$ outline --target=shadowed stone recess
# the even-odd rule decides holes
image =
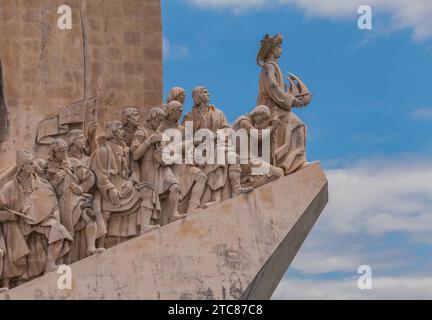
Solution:
[[[5,140],[7,132],[7,124],[8,126],[7,119],[7,110],[4,98],[3,77],[3,75],[1,61],[0,59],[0,143],[1,143]]]

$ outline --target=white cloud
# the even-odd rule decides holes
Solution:
[[[413,119],[420,120],[431,120],[432,118],[432,108],[422,108],[415,110],[412,114]]]
[[[189,49],[187,46],[183,45],[174,44],[170,42],[168,38],[164,37],[163,40],[163,56],[164,60],[173,59],[181,59],[187,57],[189,54]]]
[[[408,27],[413,29],[413,37],[417,40],[424,40],[432,37],[432,1],[428,0],[369,0],[367,1],[361,0],[259,0],[187,0],[191,3],[199,7],[216,9],[228,9],[232,10],[237,14],[250,10],[256,10],[269,7],[282,6],[286,6],[300,10],[309,16],[315,16],[336,19],[351,19],[357,16],[357,8],[361,5],[367,4],[371,6],[374,13],[389,16],[390,22],[389,29],[400,29]]]
[[[423,283],[417,293],[410,283],[412,277],[417,282],[418,273],[430,273],[431,261],[426,263],[427,257],[411,253],[411,248],[432,246],[432,161],[424,161],[412,157],[404,160],[378,159],[359,162],[346,169],[335,169],[326,171],[329,181],[329,204],[290,267],[301,273],[305,279],[291,277],[282,282],[275,297],[299,297],[300,293],[303,298],[368,298],[412,298],[423,293]],[[323,277],[325,273],[340,272],[355,274],[359,265],[370,265],[378,276],[377,289],[381,281],[384,289],[366,296],[346,283],[346,279],[327,281],[309,279]],[[404,286],[397,292],[393,292],[401,282]]]
[[[340,280],[303,280],[288,278],[283,280],[272,298],[277,300],[284,299],[292,300],[301,299],[323,300],[330,299],[344,300],[383,299],[432,299],[432,277],[404,277],[400,278],[384,277],[372,277],[372,283],[373,285],[372,290],[361,290],[357,288],[357,277],[353,277]]]

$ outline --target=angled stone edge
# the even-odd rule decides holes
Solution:
[[[258,189],[251,193],[223,202],[200,213],[114,247],[101,254],[87,258],[72,265],[72,289],[60,290],[58,284],[61,275],[53,272],[0,295],[0,299],[23,299],[27,300],[64,299],[225,299],[269,299],[328,201],[328,185],[326,177],[319,164],[314,164],[302,170]]]

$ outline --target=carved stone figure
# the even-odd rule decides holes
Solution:
[[[49,180],[53,186],[57,196],[60,213],[60,221],[66,228],[73,237],[74,241],[68,254],[64,258],[65,262],[69,264],[84,258],[92,254],[103,252],[103,248],[96,249],[96,239],[102,237],[106,232],[106,228],[99,209],[93,205],[93,197],[90,193],[91,188],[95,185],[96,179],[95,175],[79,160],[75,158],[68,158],[68,152],[69,146],[63,139],[57,139],[50,145],[50,153],[47,165],[47,175]]]
[[[140,118],[138,110],[136,107],[127,107],[123,110],[122,115],[122,123],[124,132],[124,136],[123,140],[129,148],[130,148],[134,138],[135,133],[139,127]]]
[[[192,165],[182,164],[175,164],[171,167],[180,184],[180,207],[185,207],[184,212],[190,213],[201,207],[201,200],[203,196],[207,182],[207,175],[200,169]],[[177,100],[171,100],[165,107],[165,111],[166,115],[162,123],[160,131],[164,132],[169,129],[176,129],[180,131],[184,134],[184,128],[180,124],[180,120],[183,113],[183,105]],[[184,140],[180,149],[182,156],[186,147]]]
[[[254,108],[254,110],[247,114],[238,118],[232,128],[236,131],[243,129],[247,131],[249,136],[248,146],[252,145],[250,139],[255,139],[250,135],[251,130],[255,129],[258,130],[257,141],[252,141],[258,146],[257,150],[258,154],[252,154],[252,150],[249,150],[246,160],[248,164],[242,164],[243,177],[242,181],[249,184],[255,188],[259,187],[265,184],[284,176],[284,171],[280,168],[276,166],[275,152],[276,136],[276,131],[280,123],[279,119],[276,117],[272,118],[269,108],[261,105]],[[270,143],[270,162],[268,163],[257,157],[262,153],[262,140],[265,138],[269,139]],[[266,172],[268,173],[252,175],[252,169],[254,168],[258,171],[261,171],[259,169],[268,171]],[[270,129],[269,136],[265,137],[263,134],[263,129]],[[237,145],[237,151],[241,159],[243,160],[240,151],[240,145]]]
[[[137,131],[136,136],[131,149],[134,160],[139,161],[140,171],[140,182],[154,187],[159,197],[161,205],[161,213],[160,217],[154,217],[154,220],[161,225],[165,225],[185,217],[178,213],[178,208],[180,193],[179,183],[172,169],[162,161],[162,149],[167,141],[163,141],[163,134],[158,130],[165,117],[165,112],[160,108],[155,107],[149,110],[145,119],[145,124],[142,129]]]
[[[13,280],[30,280],[40,275],[57,269],[56,261],[68,252],[70,243],[73,239],[64,226],[60,224],[60,217],[58,205],[55,193],[51,185],[46,181],[38,177],[35,173],[35,162],[33,157],[30,153],[23,151],[17,151],[17,172],[13,180],[7,183],[0,191],[0,209],[2,214],[7,213],[12,214],[7,217],[8,222],[2,225],[2,231],[5,239],[6,249],[3,277],[6,281]]]
[[[173,101],[177,101],[184,105],[186,98],[186,92],[183,88],[179,87],[173,87],[170,91],[169,95],[167,99],[167,104]]]
[[[257,57],[257,63],[262,69],[259,82],[259,88],[258,105],[266,105],[270,110],[273,115],[277,115],[282,122],[277,131],[277,147],[275,153],[277,165],[284,169],[285,175],[289,174],[307,165],[306,156],[306,127],[301,121],[292,111],[293,107],[302,107],[308,105],[311,101],[311,96],[306,87],[299,78],[292,75],[289,78],[284,76],[279,66],[278,62],[282,54],[282,44],[283,38],[280,33],[273,37],[266,35],[261,42],[261,47]],[[285,77],[289,80],[290,84],[289,89],[284,82]]]
[[[101,241],[107,248],[127,240],[133,237],[153,230],[155,227],[150,225],[151,219],[155,216],[159,216],[160,212],[160,206],[158,201],[157,194],[154,190],[153,186],[140,183],[140,172],[136,162],[131,159],[130,150],[123,141],[124,135],[121,121],[111,121],[106,124],[105,135],[98,138],[98,147],[92,155],[90,161],[90,167],[96,175],[98,191],[95,195],[95,201],[98,199],[104,221],[107,227],[107,237],[102,237]]]
[[[0,266],[0,287],[8,288],[12,286],[11,282],[22,276],[27,271],[27,262],[26,258],[29,253],[29,249],[23,234],[19,226],[19,221],[17,216],[13,213],[10,208],[6,206],[6,201],[4,198],[6,195],[6,185],[0,192]],[[29,163],[23,163],[20,165],[30,171],[31,163],[29,159]],[[9,188],[11,188],[11,184],[9,184]]]
[[[207,187],[201,202],[205,204],[212,202],[221,202],[239,194],[251,192],[254,189],[250,187],[242,187],[241,182],[241,168],[239,160],[234,164],[206,164],[198,166],[208,177],[207,183]],[[194,105],[191,112],[187,113],[183,120],[183,124],[190,120],[193,124],[193,132],[195,133],[201,129],[207,129],[216,134],[218,130],[225,130],[228,137],[232,131],[224,114],[222,111],[209,104],[210,100],[210,95],[206,87],[196,87],[192,93]],[[224,147],[224,150],[228,156],[228,148]]]
[[[90,158],[88,152],[88,147],[89,143],[83,131],[84,130],[76,129],[69,132],[66,136],[66,140],[69,146],[68,152],[68,156],[75,159],[79,160],[83,165],[88,166]]]

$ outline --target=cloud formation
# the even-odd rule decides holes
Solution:
[[[432,299],[432,277],[402,277],[397,279],[389,277],[373,277],[373,285],[372,290],[360,290],[357,286],[357,277],[351,277],[340,280],[302,280],[289,278],[283,280],[272,298],[278,300],[286,299],[295,300],[300,299],[323,300],[330,299],[343,300],[388,299],[394,300],[403,299],[417,299],[421,300]]]
[[[347,168],[327,170],[330,200],[329,204],[291,266],[295,273],[302,276],[295,277],[290,274],[280,285],[274,298],[313,298],[386,298],[390,299],[423,297],[426,289],[425,283],[429,284],[429,298],[431,294],[430,276],[428,282],[422,282],[421,275],[431,274],[432,257],[424,254],[415,254],[415,250],[432,251],[432,184],[432,162],[412,158],[404,160],[379,159],[360,162]],[[370,265],[377,277],[374,292],[367,295],[356,287],[356,277],[347,278],[343,275],[355,275],[360,265]],[[327,279],[331,273],[340,273],[339,279]],[[417,292],[415,284],[419,284]]]
[[[412,118],[416,120],[432,120],[432,108],[422,108],[415,110],[412,114]]]
[[[189,54],[189,49],[188,47],[184,45],[180,45],[171,43],[169,39],[165,37],[163,39],[163,56],[164,60],[175,59],[181,59],[187,57]]]
[[[351,19],[357,16],[357,8],[362,5],[366,4],[372,7],[374,13],[378,13],[380,17],[385,16],[389,17],[389,29],[396,29],[411,28],[413,31],[413,38],[420,41],[428,39],[432,37],[432,1],[428,0],[413,0],[409,1],[403,0],[322,0],[318,1],[314,0],[187,0],[192,4],[202,8],[221,9],[228,9],[237,14],[241,14],[250,10],[259,10],[265,8],[272,8],[284,6],[300,10],[308,16],[323,17],[333,19]]]

